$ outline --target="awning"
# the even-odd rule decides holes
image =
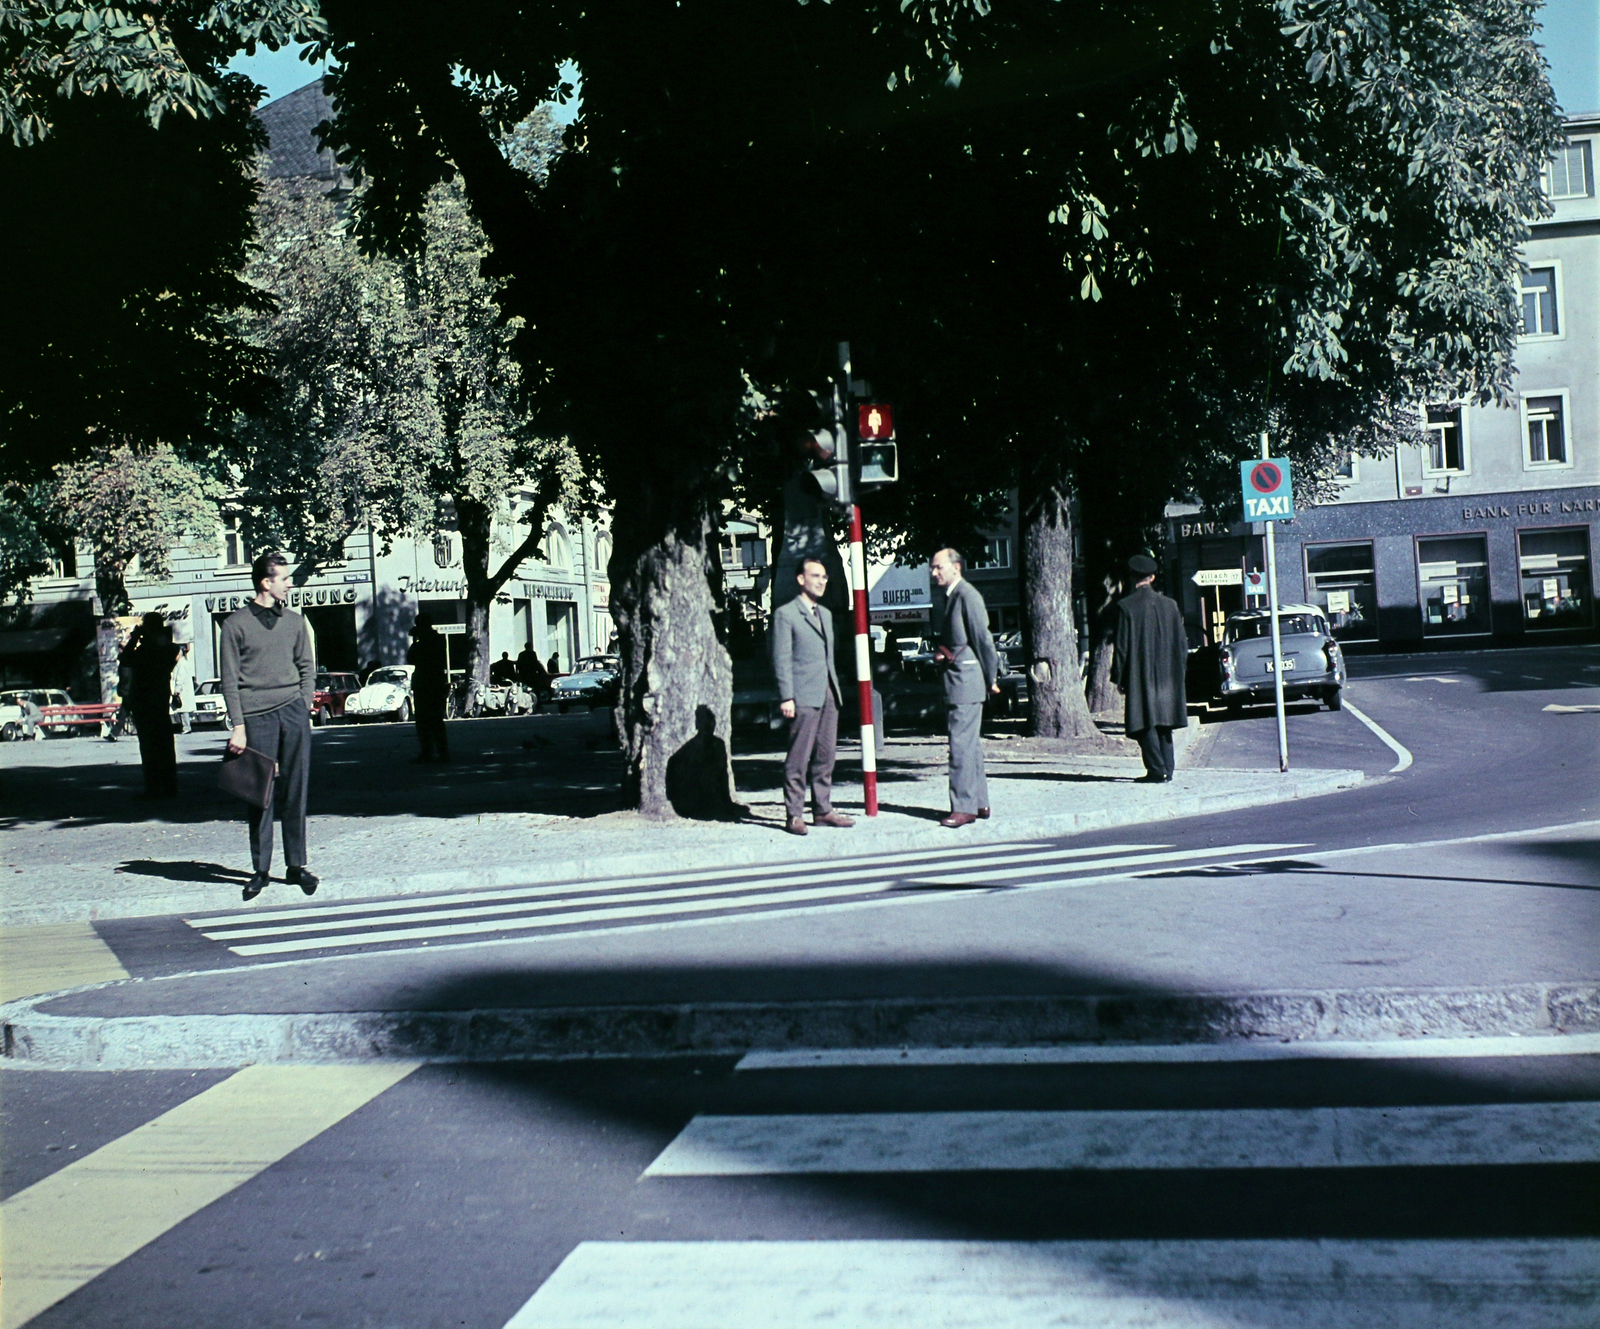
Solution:
[[[49,653],[58,649],[66,642],[70,634],[66,629],[41,629],[21,631],[0,632],[0,658]]]

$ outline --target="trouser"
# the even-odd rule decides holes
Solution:
[[[306,867],[306,805],[311,747],[309,713],[303,699],[298,699],[270,711],[245,716],[247,746],[274,758],[279,766],[270,803],[265,809],[249,808],[250,841],[254,871],[262,873],[270,872],[273,849],[273,822],[275,814],[282,822],[284,856],[286,867]]]
[[[416,706],[415,722],[422,760],[448,760],[449,754],[445,715],[446,697],[414,698]]]
[[[164,708],[136,709],[132,716],[137,730],[146,794],[157,798],[177,794],[175,746],[169,711]]]
[[[817,707],[796,706],[796,713],[790,724],[790,744],[784,770],[784,782],[786,813],[789,818],[803,817],[805,785],[810,784],[814,817],[825,815],[831,811],[831,786],[837,746],[838,706],[830,688],[825,693],[824,705]]]
[[[947,719],[949,739],[949,790],[951,811],[973,814],[990,805],[981,744],[982,701],[947,705]]]
[[[1170,779],[1176,769],[1171,726],[1151,726],[1134,732],[1130,736],[1138,742],[1147,774],[1165,779]]]

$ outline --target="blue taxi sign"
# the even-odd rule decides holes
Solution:
[[[1240,468],[1245,519],[1252,521],[1274,521],[1292,519],[1295,515],[1293,500],[1290,463],[1286,460],[1261,459],[1241,461]]]

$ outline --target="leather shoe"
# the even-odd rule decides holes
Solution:
[[[846,815],[831,810],[821,815],[814,816],[812,824],[818,826],[827,826],[843,828],[848,828],[854,826],[854,819]]]
[[[957,828],[973,824],[978,820],[977,816],[971,813],[957,812],[951,812],[948,816],[940,820],[939,824],[944,827],[951,828]]]
[[[976,815],[979,819],[989,819],[991,816],[991,809],[987,806],[978,808]]]
[[[791,834],[801,836],[807,835],[808,831],[803,817],[788,817],[786,824],[786,830]]]
[[[305,867],[293,867],[288,869],[286,876],[290,884],[298,885],[306,896],[314,895],[320,883],[320,879]]]
[[[1170,782],[1171,777],[1169,776],[1150,773],[1138,778],[1136,782],[1148,784],[1161,784]]]
[[[244,901],[249,901],[255,898],[271,882],[268,873],[258,872],[253,874],[248,882],[243,888],[242,897]]]

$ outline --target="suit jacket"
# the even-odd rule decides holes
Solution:
[[[780,699],[794,701],[798,706],[819,707],[824,706],[827,693],[831,691],[836,703],[842,707],[842,694],[835,665],[832,613],[826,606],[819,605],[815,616],[807,612],[805,598],[798,596],[780,607],[773,615],[771,630],[772,661]]]
[[[956,662],[943,671],[943,681],[946,704],[951,705],[983,702],[998,675],[998,657],[988,627],[987,612],[982,595],[964,578],[947,591],[944,618],[938,640],[956,656]]]
[[[1181,612],[1174,601],[1146,586],[1119,600],[1112,679],[1126,698],[1126,730],[1131,734],[1152,726],[1183,727],[1187,724],[1185,685],[1187,638]]]

